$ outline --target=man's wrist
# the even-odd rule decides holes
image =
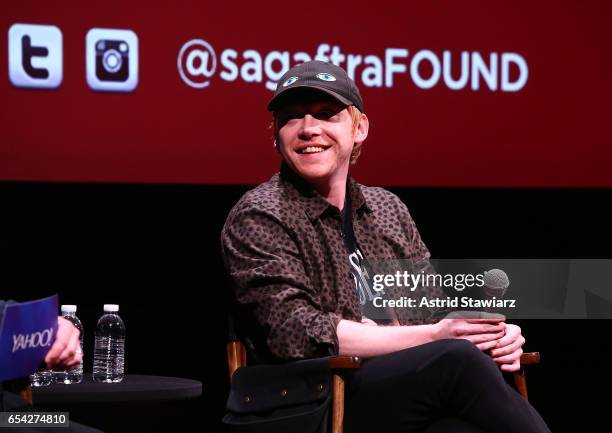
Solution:
[[[439,335],[440,333],[438,324],[426,324],[424,325],[406,325],[398,327],[403,337],[403,340],[407,342],[407,347],[412,347],[432,342],[440,339]]]
[[[427,333],[429,341],[430,342],[436,341],[442,338],[440,337],[441,332],[439,324],[441,322],[438,322],[433,324],[423,325],[423,326],[427,328]]]

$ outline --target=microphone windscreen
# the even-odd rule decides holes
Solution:
[[[484,272],[484,289],[486,294],[492,296],[496,296],[503,295],[510,284],[509,279],[507,275],[503,270],[497,269],[493,269]]]

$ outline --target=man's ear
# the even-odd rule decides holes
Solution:
[[[362,143],[367,138],[369,129],[369,120],[365,114],[361,114],[361,117],[357,125],[355,132],[354,142],[358,143]]]
[[[280,149],[280,147],[276,138],[274,141],[274,147],[276,151],[280,154],[281,154]]]

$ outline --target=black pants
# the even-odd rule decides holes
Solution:
[[[347,378],[345,402],[345,432],[359,432],[402,433],[423,431],[438,419],[452,417],[459,418],[489,433],[512,433],[549,432],[545,422],[530,404],[515,390],[507,384],[496,363],[467,340],[457,339],[445,339],[367,360],[360,369],[356,370]]]

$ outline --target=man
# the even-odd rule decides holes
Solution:
[[[518,327],[497,319],[436,319],[432,317],[416,321],[402,316],[401,311],[390,312],[387,323],[399,326],[379,326],[364,315],[363,300],[368,285],[368,261],[405,259],[428,266],[429,254],[405,205],[394,195],[387,191],[358,184],[349,176],[349,166],[357,160],[368,133],[369,123],[361,96],[355,84],[341,68],[324,62],[312,61],[293,67],[282,77],[268,108],[272,112],[276,148],[283,159],[280,173],[243,196],[229,215],[222,233],[222,249],[226,265],[234,283],[236,300],[247,323],[243,328],[259,361],[270,362],[339,354],[358,356],[368,359],[348,380],[345,424],[348,431],[419,431],[442,415],[458,416],[488,431],[540,432],[549,430],[534,409],[506,384],[500,372],[518,370],[524,340]]]

